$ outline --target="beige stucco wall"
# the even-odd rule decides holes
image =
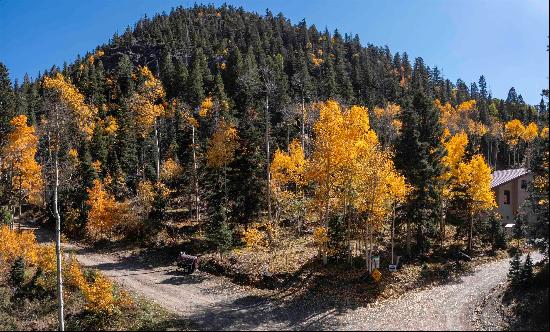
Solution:
[[[521,205],[527,198],[529,194],[527,190],[521,188],[522,180],[527,180],[528,182],[532,180],[532,174],[527,174],[493,189],[498,207],[498,212],[503,216],[503,223],[513,223],[516,214]],[[504,204],[505,199],[504,190],[510,190],[510,205]],[[528,220],[533,222],[534,218],[533,213],[528,213],[529,217]]]

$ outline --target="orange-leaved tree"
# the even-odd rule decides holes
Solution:
[[[153,75],[147,66],[139,68],[139,84],[136,92],[134,92],[129,101],[130,108],[136,115],[136,122],[143,138],[146,138],[152,131],[154,132],[155,154],[155,159],[157,182],[160,182],[160,156],[158,130],[158,118],[165,113],[165,100],[166,94],[160,80]]]
[[[458,182],[460,175],[460,165],[464,162],[468,140],[468,136],[464,131],[451,136],[447,128],[444,133],[442,138],[443,144],[447,152],[445,156],[442,158],[442,162],[445,167],[445,171],[441,176],[443,186],[442,191],[442,208],[440,222],[440,237],[441,245],[443,245],[445,238],[445,225],[447,208],[449,204],[456,196],[459,189]]]
[[[520,143],[525,131],[525,126],[521,122],[521,121],[517,119],[513,119],[506,123],[504,129],[504,136],[508,144],[511,148],[513,157],[513,163],[515,166],[517,159],[517,153]],[[509,164],[511,164],[510,161],[509,159]]]
[[[21,218],[21,207],[24,201],[32,203],[39,203],[41,199],[41,191],[43,186],[43,182],[41,174],[42,167],[35,159],[38,143],[38,139],[35,133],[35,127],[27,125],[27,117],[24,115],[20,115],[13,118],[10,122],[12,129],[8,134],[6,138],[6,143],[2,149],[2,162],[1,169],[10,177],[12,190],[16,193],[19,209],[19,218]]]
[[[490,168],[483,156],[478,154],[473,156],[470,161],[460,163],[458,171],[459,175],[457,180],[457,184],[460,188],[460,195],[462,195],[462,199],[466,204],[469,220],[468,247],[468,251],[471,253],[473,249],[473,218],[482,212],[496,207],[494,193],[491,188],[492,177]]]
[[[227,201],[227,167],[234,159],[236,150],[238,146],[238,142],[239,136],[236,127],[232,124],[222,119],[218,123],[218,125],[208,143],[206,155],[207,166],[222,171],[223,176],[224,198],[224,205]]]
[[[105,238],[109,239],[112,238],[117,221],[120,218],[119,211],[115,198],[106,191],[101,180],[99,179],[94,179],[92,188],[87,189],[88,197],[85,203],[89,208],[88,217],[86,225],[86,232],[88,237],[94,240]]]
[[[305,177],[305,171],[307,166],[301,142],[295,139],[289,145],[289,152],[284,152],[277,148],[270,166],[271,180],[271,188],[274,195],[275,205],[275,219],[278,220],[282,217],[290,219],[298,219],[297,228],[300,232],[305,216],[305,206],[304,185],[306,184]]]

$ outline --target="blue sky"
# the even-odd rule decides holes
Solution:
[[[421,56],[429,66],[439,66],[445,76],[455,82],[458,77],[467,82],[477,81],[479,75],[485,74],[494,97],[505,98],[510,87],[514,86],[528,103],[539,104],[541,88],[548,87],[549,60],[547,50],[549,28],[548,0],[398,0],[390,1],[342,0],[291,1],[261,0],[204,1],[218,5],[224,2],[263,14],[268,7],[274,14],[281,12],[294,23],[304,18],[319,29],[328,28],[331,32],[337,27],[340,32],[358,34],[363,44],[388,45],[393,53],[407,51],[410,58]],[[186,7],[203,1],[178,0],[108,0],[72,1],[0,0],[0,59],[10,70],[11,77],[21,79],[27,71],[33,77],[40,70],[73,61],[78,53],[83,54],[97,45],[108,41],[115,31],[122,32],[145,14],[151,16],[179,5]]]

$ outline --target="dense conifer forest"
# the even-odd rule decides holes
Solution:
[[[298,238],[311,235],[321,257],[341,259],[351,256],[352,242],[370,253],[375,243],[390,241],[398,241],[402,254],[411,257],[427,253],[446,242],[446,229],[452,226],[454,239],[464,239],[469,253],[478,242],[502,247],[497,218],[489,212],[496,204],[490,187],[492,170],[522,167],[533,169],[535,177],[529,201],[535,208],[539,220],[531,231],[548,241],[548,90],[542,91],[540,105],[528,105],[513,87],[505,100],[493,97],[481,72],[478,82],[451,81],[419,58],[361,41],[358,36],[320,30],[304,21],[292,23],[281,14],[245,12],[241,7],[196,6],[142,18],[132,27],[69,64],[49,69],[12,85],[7,68],[0,63],[0,203],[2,221],[12,227],[26,211],[39,210],[69,238],[91,242],[110,241],[145,243],[178,222],[190,222],[195,226],[193,236],[221,254],[235,247],[274,248],[289,233]]]
[[[438,184],[445,168],[443,131],[446,127],[449,135],[467,133],[465,155],[480,154],[492,169],[515,167],[536,157],[536,144],[531,144],[547,121],[547,99],[534,106],[526,104],[513,87],[505,100],[491,97],[484,75],[470,85],[459,79],[455,82],[442,77],[437,67],[429,67],[421,58],[409,59],[407,53],[393,53],[387,48],[361,43],[358,36],[318,30],[304,21],[293,24],[281,14],[275,15],[269,11],[262,15],[229,6],[196,6],[189,9],[177,8],[152,18],[145,17],[121,35],[115,34],[110,41],[62,68],[54,66],[33,80],[28,77],[12,86],[5,66],[1,68],[1,144],[6,148],[13,117],[24,115],[27,126],[33,126],[38,140],[35,158],[43,179],[34,179],[40,186],[17,187],[14,182],[17,175],[6,168],[7,156],[3,157],[2,205],[10,207],[41,200],[52,214],[52,108],[64,103],[66,116],[57,147],[60,172],[59,205],[63,229],[78,236],[84,235],[90,209],[86,203],[96,191],[107,190],[115,202],[151,195],[147,218],[153,227],[161,224],[168,206],[187,209],[188,215],[223,230],[226,222],[248,224],[266,216],[279,219],[283,210],[268,179],[273,154],[290,150],[293,140],[298,140],[306,158],[314,155],[316,128],[322,102],[330,100],[339,104],[336,108],[352,105],[363,105],[382,150],[391,152],[398,170],[413,187],[431,189],[404,205],[420,204],[422,208],[412,208],[410,213],[433,209],[432,227],[438,217],[429,197],[437,201],[443,187]],[[313,194],[316,185],[308,184],[303,189]],[[294,192],[296,186],[288,183],[282,186]],[[58,83],[45,84],[50,77]]]

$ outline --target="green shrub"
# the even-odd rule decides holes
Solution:
[[[0,207],[0,226],[5,225],[9,225],[12,221],[13,217],[11,213],[8,209],[4,207]]]
[[[514,287],[519,285],[520,284],[521,276],[521,268],[522,270],[520,254],[518,251],[513,257],[510,263],[510,268],[508,274],[508,278],[511,283]]]
[[[20,288],[24,281],[25,273],[25,262],[23,258],[22,257],[18,257],[14,262],[11,267],[10,274],[10,281],[11,285],[17,288]]]
[[[528,254],[520,272],[520,281],[523,286],[527,287],[531,285],[533,281],[534,274],[533,273],[533,263],[530,254]]]

